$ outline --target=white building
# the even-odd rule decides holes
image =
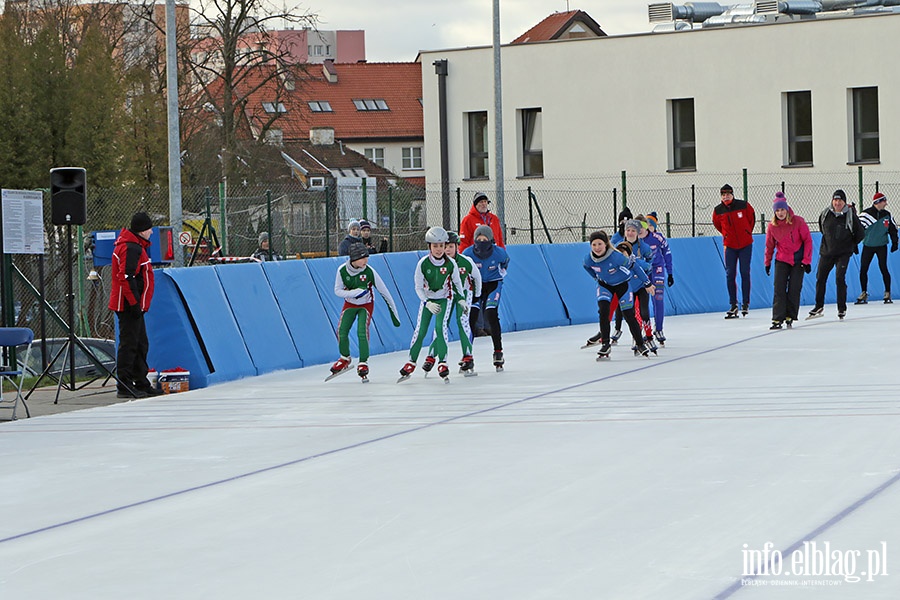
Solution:
[[[854,188],[858,164],[871,171],[900,171],[900,80],[895,58],[900,55],[900,14],[818,19],[512,45],[502,47],[504,180],[506,190],[595,190],[600,180],[612,188],[622,170],[635,175],[628,178],[629,201],[643,189],[669,189],[697,181],[718,193],[718,185],[728,180],[739,190],[741,169],[747,168],[753,184],[769,188],[780,181],[805,179],[831,185],[827,174],[835,174],[833,186]],[[482,47],[422,52],[425,146],[429,220],[439,222],[441,186],[438,81],[433,62],[448,60],[447,97],[449,179],[452,188],[461,187],[467,204],[471,190],[494,190],[494,116],[492,48]],[[508,200],[507,225],[521,224],[521,209]],[[612,211],[604,201],[602,209],[606,224]],[[652,209],[667,211],[664,200],[657,200]],[[703,211],[712,200],[705,196]]]

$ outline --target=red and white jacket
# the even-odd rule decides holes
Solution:
[[[150,259],[146,251],[151,243],[125,227],[121,232],[115,243],[112,259],[112,282],[109,309],[116,312],[122,312],[128,307],[138,306],[142,312],[148,312],[154,289],[154,276]]]

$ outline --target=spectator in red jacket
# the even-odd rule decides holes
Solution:
[[[146,250],[150,245],[149,239],[152,231],[152,221],[146,213],[138,212],[133,215],[129,228],[122,230],[115,243],[111,264],[112,282],[109,308],[116,313],[119,332],[117,355],[118,398],[143,398],[161,393],[153,388],[147,378],[148,367],[147,360],[149,345],[144,318],[144,314],[149,310],[154,288],[154,277],[151,263]]]
[[[736,281],[738,262],[740,265],[742,292],[741,312],[745,317],[749,311],[750,295],[750,268],[753,240],[752,235],[755,222],[755,213],[751,205],[744,200],[734,198],[732,185],[726,184],[720,190],[722,202],[715,207],[712,218],[714,227],[722,234],[725,254],[726,280],[730,304],[730,309],[726,314],[726,318],[738,318],[737,289]]]
[[[783,193],[779,191],[775,195],[773,206],[774,216],[767,229],[764,261],[766,274],[770,275],[773,256],[775,260],[772,330],[781,329],[784,322],[789,329],[798,318],[801,292],[804,273],[811,273],[812,241],[808,225],[802,217],[795,215],[789,206]]]
[[[458,249],[460,253],[474,243],[474,232],[477,227],[483,225],[490,227],[494,235],[495,245],[505,248],[501,223],[496,215],[492,214],[489,210],[490,202],[484,192],[476,192],[473,199],[473,205],[469,212],[461,221],[459,235],[460,240]]]

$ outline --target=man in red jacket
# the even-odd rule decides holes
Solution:
[[[490,202],[484,192],[476,192],[473,199],[473,205],[469,212],[462,220],[460,224],[458,253],[461,252],[474,243],[474,231],[478,226],[485,225],[489,226],[493,232],[495,245],[505,248],[503,237],[502,226],[499,219],[488,210]]]
[[[714,226],[723,236],[726,272],[726,280],[731,309],[726,313],[725,319],[738,318],[736,275],[739,262],[742,287],[742,297],[741,312],[745,317],[749,311],[751,282],[750,277],[750,266],[752,254],[753,230],[755,223],[755,212],[747,201],[734,198],[732,185],[726,184],[720,190],[722,202],[715,207],[712,218]]]
[[[154,277],[151,263],[146,250],[150,245],[149,239],[152,231],[152,221],[146,213],[138,212],[133,215],[129,228],[122,230],[115,243],[112,259],[112,282],[109,308],[116,313],[119,331],[119,340],[117,354],[117,374],[119,382],[117,398],[143,398],[162,393],[152,388],[147,378],[148,367],[147,360],[149,345],[144,318],[144,314],[149,310],[154,288]]]

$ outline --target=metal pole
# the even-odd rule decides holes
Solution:
[[[743,199],[747,202],[749,202],[748,191],[748,171],[746,167],[742,169],[743,193]]]
[[[696,207],[695,186],[693,183],[691,186],[691,207],[692,237],[696,237]]]
[[[627,206],[627,184],[626,171],[623,170],[621,173],[622,193],[622,205],[623,211]]]
[[[461,230],[461,218],[462,220],[461,211],[461,190],[458,186],[456,189],[456,202],[457,224],[457,228]]]
[[[863,204],[863,166],[859,165],[858,168],[858,194],[859,198],[858,202],[861,207]]]
[[[165,26],[166,34],[167,107],[168,137],[168,167],[170,224],[173,228],[173,246],[174,266],[179,267],[184,266],[184,257],[179,238],[183,225],[181,186],[181,163],[177,64],[176,23],[176,0],[166,0]]]
[[[388,186],[388,199],[389,221],[389,251],[394,252],[394,218],[393,195],[394,186]]]
[[[83,255],[84,239],[82,225],[76,226],[77,238],[77,253],[76,253],[78,289],[78,336],[90,335],[89,324],[84,309],[85,303],[83,283],[85,279]]]
[[[533,210],[533,208],[531,185],[527,189],[528,196],[529,218],[530,244],[535,244],[534,235]]]
[[[447,99],[448,60],[444,59],[433,62],[438,80],[439,126],[439,132],[441,183],[441,208],[442,220],[445,228],[449,228],[450,214],[449,161]]]
[[[325,253],[326,257],[331,257],[330,248],[330,230],[332,226],[330,204],[330,192],[331,186],[327,184],[324,191],[325,197]]]
[[[227,182],[223,181],[219,183],[219,198],[220,232],[221,238],[220,242],[222,250],[222,256],[228,256],[228,236],[227,217],[226,213],[227,207],[227,201],[226,197],[227,191]]]
[[[670,212],[666,211],[666,236],[667,238],[671,237],[671,217]]]
[[[361,178],[362,185],[361,189],[362,191],[362,219],[368,220],[367,205],[367,177]]]
[[[271,191],[266,189],[267,215],[267,232],[269,236],[270,243],[269,244],[269,248],[267,252],[267,257],[271,262],[272,256],[272,242],[274,239],[272,228],[271,196]]]
[[[613,214],[612,219],[614,232],[618,228],[618,224],[617,220],[618,214],[617,188],[613,188],[612,193],[612,201]]]
[[[505,216],[504,183],[503,139],[502,132],[503,119],[502,114],[501,54],[500,33],[500,0],[493,0],[493,62],[494,72],[495,154],[495,193],[497,204],[497,215],[500,222],[501,229],[505,230],[506,221]]]

